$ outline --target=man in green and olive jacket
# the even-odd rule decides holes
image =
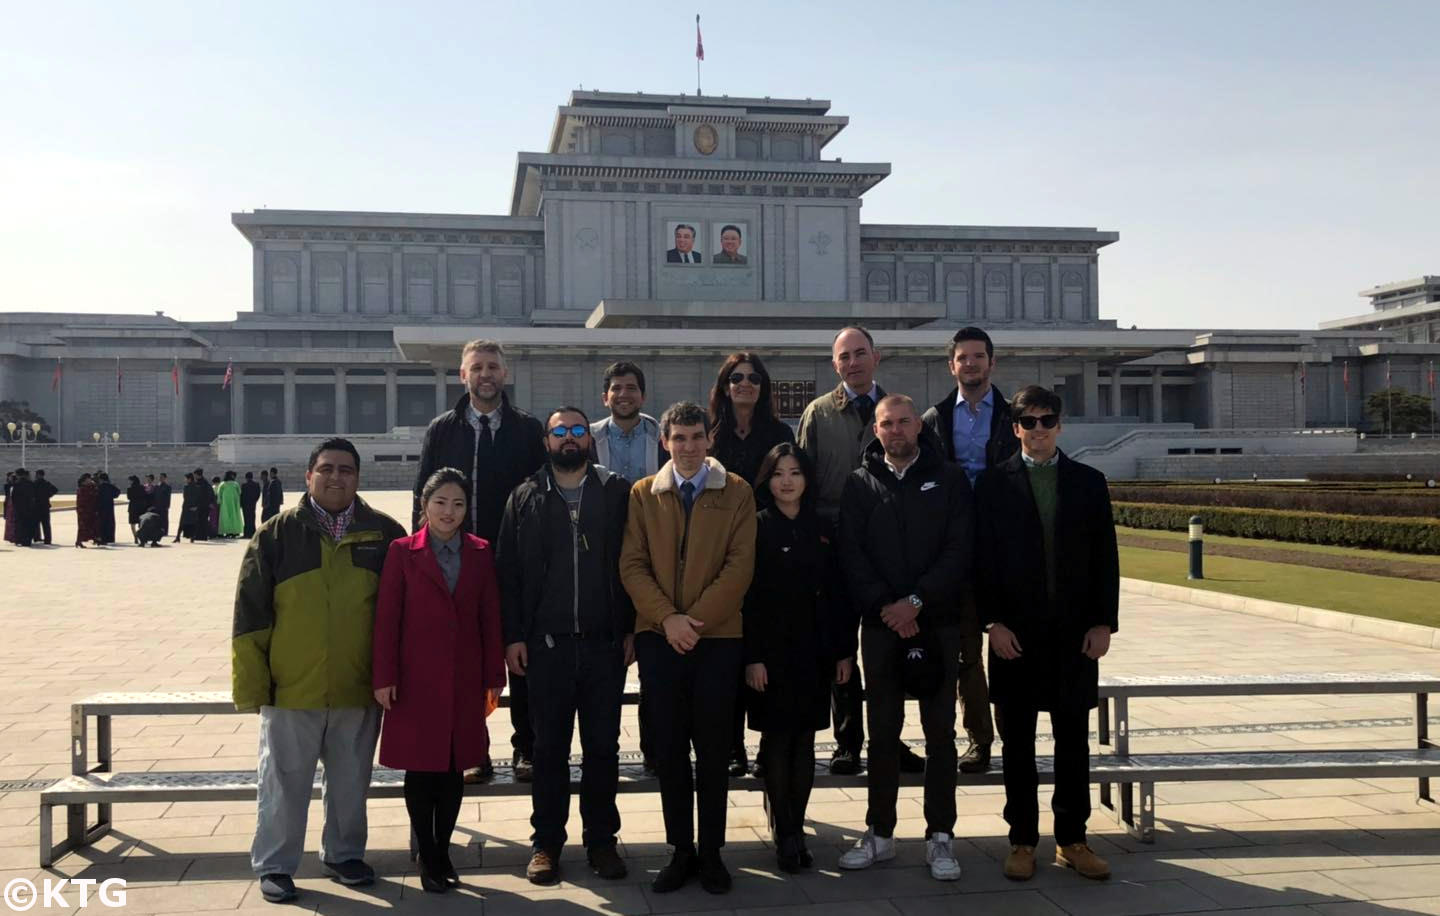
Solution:
[[[372,629],[380,575],[390,542],[406,534],[401,525],[358,499],[359,456],[352,443],[330,438],[310,454],[306,480],[307,491],[297,505],[266,521],[247,547],[237,587],[232,638],[233,699],[238,710],[260,712],[257,831],[250,855],[266,901],[283,902],[297,896],[292,878],[302,855],[307,813],[317,762],[325,762],[324,821],[320,852],[325,873],[346,885],[369,884],[375,875],[363,860],[367,840],[366,799],[380,720],[371,685]]]

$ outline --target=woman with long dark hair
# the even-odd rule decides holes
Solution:
[[[711,444],[709,452],[725,469],[740,476],[753,487],[762,461],[777,444],[795,442],[792,429],[775,415],[771,378],[759,355],[748,350],[730,354],[722,365],[710,394],[708,415]],[[730,770],[732,776],[744,775],[749,769],[748,755],[744,743],[744,712],[742,704],[737,704],[733,735]]]
[[[812,864],[802,827],[814,776],[816,731],[829,727],[830,683],[847,683],[854,665],[842,630],[848,618],[841,595],[832,599],[828,586],[829,544],[815,508],[815,473],[807,455],[794,443],[781,443],[764,456],[755,484],[758,512],[755,572],[743,609],[746,693],[751,728],[760,731],[767,811],[781,870],[792,873]]]
[[[470,487],[463,472],[443,467],[429,477],[420,494],[424,525],[415,534],[393,541],[385,561],[376,606],[372,671],[375,699],[385,710],[379,754],[381,765],[405,770],[404,795],[419,854],[422,889],[441,894],[460,881],[449,856],[449,845],[462,803],[463,771],[489,760],[489,736],[485,721],[506,682],[498,581],[490,543],[461,530],[468,511]]]
[[[127,509],[127,518],[134,543],[140,545],[138,526],[142,516],[152,504],[152,496],[145,488],[137,475],[130,475],[125,493],[128,502]]]

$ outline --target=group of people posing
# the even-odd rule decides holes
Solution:
[[[367,884],[365,797],[377,742],[380,764],[401,770],[425,890],[442,893],[460,880],[448,853],[466,781],[494,778],[486,723],[508,681],[515,779],[532,781],[531,882],[557,882],[569,811],[571,743],[579,719],[581,839],[590,869],[609,880],[628,873],[617,851],[620,716],[627,667],[639,663],[642,754],[658,779],[670,859],[650,883],[661,894],[696,880],[712,894],[732,886],[722,857],[730,776],[745,769],[743,724],[760,733],[757,761],[779,868],[793,873],[814,865],[803,831],[819,730],[836,725],[835,772],[856,772],[868,724],[866,831],[837,864],[855,870],[895,857],[899,773],[923,769],[926,862],[938,881],[962,876],[953,847],[957,771],[988,769],[995,719],[1002,738],[1010,850],[1002,870],[1015,881],[1033,876],[1039,833],[1035,739],[1038,713],[1048,712],[1055,740],[1055,860],[1089,878],[1108,878],[1109,866],[1089,848],[1088,711],[1097,705],[1098,666],[1118,625],[1118,557],[1105,477],[1059,452],[1062,399],[1037,385],[1008,400],[990,383],[994,344],[978,327],[957,331],[946,352],[956,391],[926,411],[875,381],[881,356],[868,330],[848,326],[832,342],[838,385],[806,407],[796,434],[774,414],[770,378],[759,354],[736,352],[722,365],[707,408],[681,401],[654,418],[644,413],[645,373],[630,361],[612,364],[603,375],[606,416],[592,423],[581,407],[559,406],[541,420],[513,407],[503,393],[509,370],[499,341],[472,340],[460,355],[465,395],[426,430],[410,533],[358,497],[360,456],[346,439],[327,440],[312,452],[301,501],[259,529],[242,562],[233,629],[234,703],[260,715],[259,816],[251,862],[267,901],[293,900],[315,767],[326,767],[321,857],[326,873],[345,884]],[[918,700],[926,756],[914,756],[901,739],[906,696]],[[971,748],[956,755],[956,697],[960,697]],[[989,634],[989,689],[981,653]]]

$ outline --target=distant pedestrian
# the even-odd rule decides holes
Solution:
[[[151,497],[137,475],[131,475],[128,479],[128,485],[125,493],[127,500],[127,518],[134,543],[138,545],[139,541],[138,527],[141,516],[151,507]]]
[[[58,492],[58,488],[46,478],[44,470],[36,470],[35,475],[34,505],[37,531],[35,537],[47,545],[52,544],[51,509],[51,500]]]
[[[262,485],[255,482],[253,472],[246,472],[244,483],[240,485],[240,501],[243,518],[243,531],[242,536],[247,539],[252,538],[256,530],[256,509],[262,493]],[[267,479],[265,472],[262,472],[262,482]]]
[[[162,536],[168,536],[170,525],[169,521],[172,495],[172,488],[165,473],[161,473],[153,495],[154,501],[154,508],[161,517],[163,526]]]
[[[76,501],[75,509],[77,526],[75,547],[84,549],[86,541],[98,541],[97,510],[98,499],[96,482],[91,474],[85,473],[77,480]]]
[[[15,472],[7,470],[4,485],[4,541],[13,543],[16,539],[14,519],[15,511],[14,501],[12,496],[14,483],[16,478]]]
[[[179,543],[183,537],[190,537],[193,542],[192,526],[195,513],[195,505],[193,501],[195,493],[193,486],[194,478],[192,472],[186,472],[184,476],[184,482],[182,490],[182,504],[180,518],[175,536],[174,543]]]
[[[222,481],[218,475],[210,479],[210,490],[212,497],[208,512],[208,528],[210,537],[219,537],[219,526],[220,508],[219,504],[218,489]]]
[[[12,522],[13,526],[14,542],[17,546],[28,547],[33,543],[36,524],[34,509],[34,486],[27,469],[21,468],[15,471],[13,482],[10,489],[10,497],[6,504],[13,502],[14,506]]]
[[[280,512],[283,502],[283,488],[277,468],[271,467],[269,471],[269,481],[263,495],[261,523],[263,523]]]
[[[163,522],[156,508],[152,505],[140,518],[137,528],[137,545],[143,548],[148,545],[158,547],[163,535]]]
[[[234,538],[240,536],[244,528],[241,500],[241,488],[236,479],[236,473],[232,470],[225,473],[223,481],[217,488],[217,497],[219,517],[219,535],[226,538]]]
[[[123,494],[110,480],[108,474],[102,471],[98,478],[96,497],[97,544],[107,546],[114,543],[116,529],[115,508],[115,500]]]

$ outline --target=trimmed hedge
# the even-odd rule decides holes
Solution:
[[[1128,527],[1177,531],[1187,530],[1190,516],[1201,515],[1207,532],[1219,535],[1374,549],[1411,553],[1440,553],[1440,520],[1330,514],[1262,509],[1124,502],[1114,502],[1115,523]]]
[[[1215,507],[1226,507],[1375,516],[1440,518],[1440,493],[1423,489],[1368,491],[1364,490],[1341,490],[1295,487],[1264,487],[1198,486],[1138,487],[1125,484],[1111,484],[1110,491],[1113,500],[1126,502]]]

